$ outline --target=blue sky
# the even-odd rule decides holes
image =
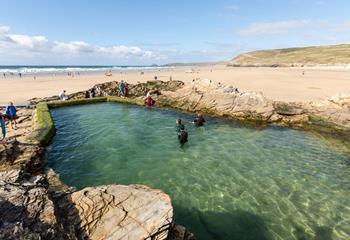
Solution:
[[[0,64],[58,64],[62,65],[73,64],[115,65],[124,64],[139,65],[157,63],[205,61],[214,61],[227,60],[242,52],[263,49],[345,43],[350,43],[350,0],[256,0],[247,1],[231,0],[127,0],[123,1],[101,0],[24,0],[1,0],[0,9]]]

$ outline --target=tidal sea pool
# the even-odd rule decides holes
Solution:
[[[323,138],[309,132],[276,127],[260,127],[248,125],[221,118],[207,117],[206,127],[197,128],[190,123],[195,115],[166,109],[148,109],[143,107],[113,103],[96,104],[61,108],[51,110],[57,132],[46,152],[48,164],[60,175],[62,182],[80,189],[89,186],[108,184],[142,184],[162,190],[171,196],[174,208],[175,221],[187,227],[199,240],[266,239],[350,239],[350,180],[349,153],[340,148],[336,148]],[[185,124],[189,134],[189,142],[181,148],[178,142],[175,127],[175,118],[181,118]]]

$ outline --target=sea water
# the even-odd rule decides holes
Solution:
[[[196,235],[197,239],[225,240],[238,239],[350,239],[350,168],[348,164],[350,157],[346,152],[334,148],[321,138],[308,132],[276,127],[265,128],[243,125],[239,123],[218,118],[207,118],[206,127],[197,128],[190,123],[193,115],[170,110],[148,109],[141,107],[111,103],[98,104],[72,107],[51,110],[57,132],[47,152],[48,163],[60,176],[63,182],[79,189],[104,184],[144,184],[150,187],[161,189],[172,197],[176,221],[185,226]],[[178,142],[175,127],[175,120],[179,117],[183,119],[189,134],[189,142],[181,148]]]

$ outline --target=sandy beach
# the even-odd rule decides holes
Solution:
[[[339,93],[350,94],[350,69],[332,68],[237,68],[227,67],[223,65],[215,65],[217,66],[193,67],[181,67],[157,70],[152,70],[144,71],[143,75],[139,70],[122,72],[118,71],[114,71],[112,77],[105,76],[103,72],[84,73],[74,75],[74,77],[63,74],[56,75],[48,74],[37,75],[35,80],[33,75],[24,75],[21,79],[17,76],[10,76],[6,78],[0,77],[0,105],[5,105],[8,101],[12,101],[18,105],[26,104],[28,99],[36,97],[43,97],[56,95],[63,89],[70,93],[87,89],[91,87],[95,84],[111,81],[119,81],[122,79],[127,81],[131,84],[153,80],[155,75],[160,80],[166,81],[171,80],[180,80],[187,83],[197,78],[208,79],[237,87],[241,91],[254,91],[263,92],[265,96],[273,100],[288,101],[303,101],[320,100],[325,99]],[[189,73],[190,68],[195,71]]]

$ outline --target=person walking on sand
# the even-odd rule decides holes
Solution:
[[[120,92],[120,96],[123,97],[125,96],[124,89],[125,91],[125,85],[124,80],[121,80],[121,82],[119,88]]]
[[[8,119],[11,125],[11,128],[13,129],[18,128],[17,127],[17,123],[16,121],[17,115],[16,116],[17,111],[16,108],[13,104],[13,102],[9,102],[9,105],[6,107],[5,112],[4,114],[6,119]],[[13,122],[15,127],[15,128],[13,126]]]

